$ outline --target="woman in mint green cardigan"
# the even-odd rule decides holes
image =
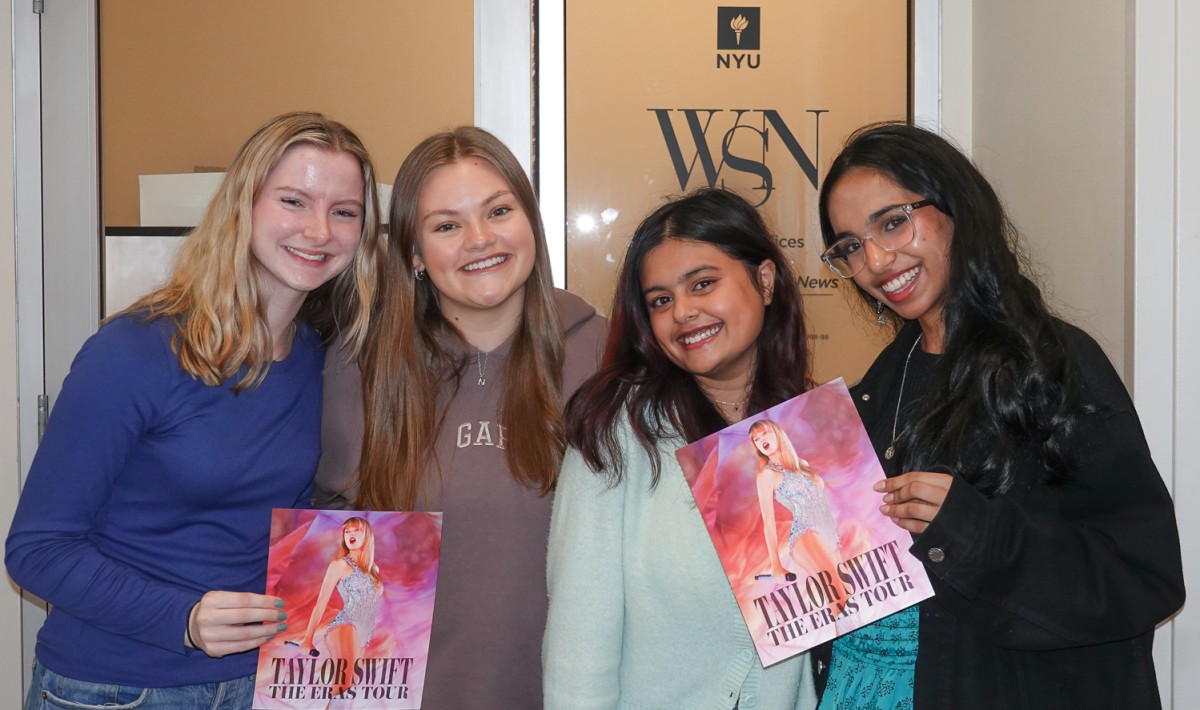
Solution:
[[[559,479],[551,522],[548,565],[549,613],[543,651],[545,708],[814,708],[815,700],[807,655],[797,656],[764,669],[674,453],[675,449],[806,390],[808,361],[799,295],[786,261],[754,208],[733,193],[706,188],[666,204],[645,219],[633,236],[618,283],[604,367],[571,398],[566,415],[568,451]]]

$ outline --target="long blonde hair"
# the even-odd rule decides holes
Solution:
[[[352,355],[362,348],[369,326],[378,269],[386,254],[386,245],[379,235],[379,208],[376,195],[374,169],[365,146],[349,128],[318,113],[296,112],[275,117],[262,126],[241,146],[201,219],[181,248],[167,284],[144,296],[119,314],[137,313],[149,319],[171,317],[178,323],[171,345],[185,371],[208,385],[217,385],[242,372],[235,390],[257,386],[265,377],[273,359],[273,344],[259,300],[256,262],[251,252],[253,204],[267,176],[287,149],[297,144],[310,144],[328,151],[347,153],[355,157],[361,167],[364,186],[362,231],[354,259],[346,270],[308,295],[300,315],[315,327],[326,343],[340,335]]]
[[[500,424],[507,428],[505,455],[512,477],[519,483],[545,494],[553,488],[565,448],[561,389],[564,349],[544,231],[534,191],[518,161],[497,137],[479,128],[461,127],[426,138],[409,154],[398,171],[391,199],[389,259],[381,274],[379,323],[368,336],[362,359],[364,394],[365,430],[359,469],[357,506],[369,509],[414,509],[429,475],[441,473],[434,442],[442,427],[448,401],[442,398],[443,387],[457,382],[466,363],[443,347],[446,338],[461,339],[461,334],[441,315],[437,291],[430,280],[417,281],[411,268],[419,230],[418,197],[431,171],[467,158],[480,158],[495,168],[510,185],[534,232],[536,251],[532,272],[526,283],[523,311],[506,364],[500,403]]]

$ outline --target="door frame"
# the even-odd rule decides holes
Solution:
[[[53,4],[44,12],[36,13],[29,4],[12,3],[14,106],[14,198],[17,264],[19,467],[22,484],[38,445],[40,424],[56,398],[69,365],[84,340],[95,330],[99,319],[100,243],[97,118],[96,113],[96,2]],[[46,603],[22,591],[21,622],[23,689],[28,683],[37,631],[46,617]]]

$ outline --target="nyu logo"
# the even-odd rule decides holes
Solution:
[[[774,137],[800,168],[809,184],[817,190],[817,167],[778,112],[772,109],[755,110],[747,109],[647,109],[655,114],[681,190],[687,190],[698,161],[702,169],[705,183],[710,187],[724,184],[721,174],[725,168],[759,177],[760,185],[751,189],[762,191],[764,197],[755,206],[760,206],[769,200],[774,188],[774,177],[766,161]],[[683,143],[676,131],[672,115],[682,115],[687,128],[683,140],[691,140],[690,159],[685,158]],[[759,149],[751,156],[734,153],[734,138],[747,138]],[[809,109],[805,112],[813,116],[815,131],[813,155],[819,155],[819,129],[820,115],[829,111],[824,109]],[[719,147],[715,151],[709,142],[710,129]]]
[[[757,69],[761,63],[759,51],[761,43],[760,23],[761,13],[759,7],[717,7],[717,68],[742,68]],[[719,50],[731,50],[723,53]]]

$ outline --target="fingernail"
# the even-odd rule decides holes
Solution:
[[[269,641],[275,638],[276,636],[276,634],[271,634],[271,635],[267,637],[267,641]]]
[[[279,611],[277,614],[277,620],[282,621],[284,621],[287,617],[287,613],[283,611]]]
[[[893,498],[893,494],[892,493],[888,493],[884,495],[883,500],[886,502],[891,502]]]
[[[283,599],[276,599],[275,604],[276,608],[283,608],[285,604]]]
[[[288,623],[282,623],[277,627],[277,631],[280,632],[286,631],[288,627]]]
[[[881,513],[886,514],[884,515],[888,514],[890,507],[889,505],[881,505],[879,509]]]
[[[883,491],[885,488],[885,481],[880,480],[873,484],[873,489],[877,491]]]

